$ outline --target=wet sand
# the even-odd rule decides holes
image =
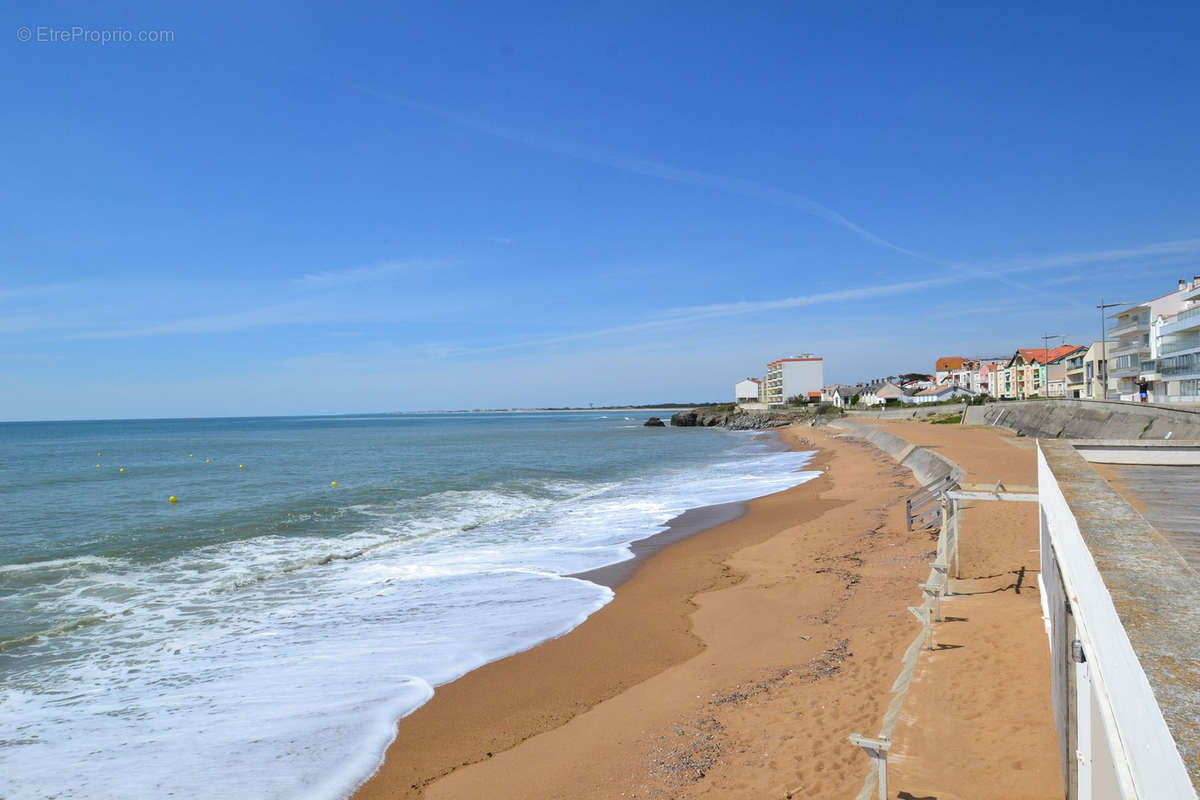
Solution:
[[[915,629],[904,605],[916,603],[933,544],[928,537],[905,532],[902,497],[915,486],[909,473],[875,448],[827,429],[785,430],[786,439],[809,438],[820,451],[811,468],[825,471],[820,477],[798,487],[748,503],[740,517],[666,545],[619,585],[614,601],[569,634],[480,669],[438,690],[431,701],[402,721],[381,770],[357,792],[357,797],[504,798],[720,797],[781,796],[799,786],[812,797],[853,796],[868,768],[864,756],[845,741],[850,732],[876,727],[888,703],[899,660]]]
[[[906,532],[903,497],[917,486],[910,473],[869,444],[830,428],[785,430],[785,440],[809,439],[820,453],[811,466],[824,474],[793,489],[749,502],[699,511],[646,545],[635,570],[614,570],[591,577],[617,587],[614,601],[567,635],[482,668],[438,690],[432,701],[404,720],[379,772],[359,790],[358,798],[684,798],[855,797],[870,769],[866,756],[846,740],[851,731],[874,735],[887,709],[904,652],[920,629],[905,607],[918,604],[937,542],[927,533]],[[964,595],[947,601],[947,613],[959,618],[939,625],[938,640],[954,646],[921,656],[894,738],[894,786],[910,797],[1061,797],[1035,577],[1036,525],[1030,525],[1029,508],[1001,503],[1005,508],[969,510],[963,536]],[[1033,456],[1028,441],[1008,441],[1002,433],[913,424],[901,434],[937,448],[980,479],[1026,482]],[[721,525],[693,533],[695,528],[727,517]]]

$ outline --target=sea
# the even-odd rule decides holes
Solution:
[[[644,412],[549,412],[0,423],[0,798],[240,797],[325,799],[346,797],[377,768],[401,718],[431,698],[437,687],[488,663],[568,632],[612,599],[612,589],[570,575],[631,558],[630,543],[655,534],[685,509],[758,497],[809,481],[811,453],[786,451],[761,434],[716,429],[643,427]]]

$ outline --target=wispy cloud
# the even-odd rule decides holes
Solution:
[[[78,288],[83,285],[82,282],[62,282],[15,287],[0,287],[0,301],[46,296]]]
[[[482,347],[454,350],[451,355],[481,354],[532,347],[549,346],[609,336],[631,334],[725,317],[759,313],[908,293],[920,289],[950,284],[963,279],[955,275],[936,278],[860,287],[772,300],[713,304],[664,310],[655,318],[602,328]]]
[[[895,296],[961,283],[983,277],[1003,282],[1013,274],[1052,270],[1066,266],[1078,266],[1122,260],[1133,260],[1170,253],[1200,252],[1200,239],[1150,244],[1138,247],[1092,251],[1031,258],[1016,258],[993,262],[986,270],[982,264],[958,265],[964,269],[934,277],[883,284],[875,284],[767,300],[717,303],[666,309],[649,319],[590,330],[487,346],[448,351],[448,355],[482,354],[518,349],[550,346],[603,337],[631,334],[726,317],[761,314],[784,310]],[[969,313],[986,311],[989,307],[983,306]]]
[[[759,313],[787,309],[896,295],[961,282],[963,278],[954,274],[940,277],[886,284],[876,284],[770,300],[712,304],[671,309],[662,312],[663,321],[687,321]]]
[[[871,243],[928,263],[945,264],[943,260],[912,251],[873,232],[830,207],[797,193],[747,179],[676,166],[663,162],[593,146],[570,140],[522,130],[481,119],[426,103],[410,100],[369,85],[323,74],[313,74],[319,78],[486,135],[571,159],[591,162],[626,172],[676,183],[735,194],[793,209],[842,228]]]
[[[1200,253],[1200,239],[1193,238],[1155,243],[1130,248],[1114,248],[1046,256],[1014,257],[975,263],[977,267],[992,267],[1013,268],[1021,271],[1073,267],[1091,264],[1110,263]]]
[[[400,274],[411,274],[442,266],[440,262],[412,260],[404,261],[388,261],[361,267],[322,271],[306,274],[295,280],[296,284],[304,288],[323,288],[333,286],[347,286],[361,284],[383,279]]]
[[[13,334],[33,333],[58,330],[78,329],[81,325],[81,321],[77,315],[65,312],[52,312],[50,313],[28,313],[11,315],[0,317],[0,333]]]
[[[1043,281],[1043,285],[1050,286],[1057,286],[1080,282],[1087,280],[1087,276],[1082,274],[1074,274],[1048,279]]]
[[[64,337],[72,339],[118,339],[183,334],[218,333],[318,321],[332,321],[327,314],[303,304],[286,304],[220,314],[190,316],[178,320],[138,326],[87,331]]]
[[[139,326],[86,330],[59,338],[77,340],[108,340],[177,335],[215,334],[277,327],[328,324],[388,324],[424,317],[425,311],[418,309],[345,309],[319,306],[308,303],[290,303],[218,314],[189,316],[173,321],[162,321]]]

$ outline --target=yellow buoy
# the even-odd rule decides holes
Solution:
[[[211,458],[207,458],[206,461],[206,463],[211,463]]]
[[[339,485],[338,481],[332,481],[331,484],[332,487],[336,487]]]
[[[95,464],[96,468],[101,468],[101,464],[99,463]]]
[[[119,470],[119,472],[123,473],[127,470],[123,467],[122,466]]]
[[[174,495],[170,496],[168,502],[172,504],[177,503],[177,499]]]
[[[239,470],[240,470],[244,469],[244,465],[240,464],[239,465]]]
[[[102,457],[102,452],[98,452],[98,457]]]

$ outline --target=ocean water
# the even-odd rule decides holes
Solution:
[[[710,429],[644,429],[641,415],[614,413],[464,414],[0,424],[0,799],[155,797],[334,798],[346,796],[376,768],[400,718],[427,700],[438,686],[482,665],[567,632],[611,599],[610,589],[568,575],[626,559],[630,542],[651,535],[687,508],[760,496],[804,482],[810,453],[782,452],[754,434]]]

